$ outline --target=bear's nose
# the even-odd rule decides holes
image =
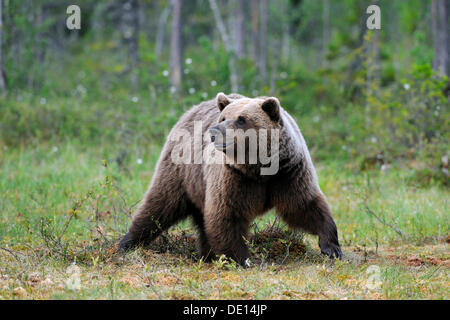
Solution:
[[[221,131],[215,127],[213,127],[209,129],[209,131],[212,143],[213,142],[215,142],[216,138],[217,135],[221,135]]]

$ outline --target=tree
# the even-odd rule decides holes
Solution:
[[[182,39],[182,12],[183,0],[172,0],[171,4],[172,6],[172,25],[171,36],[170,59],[170,80],[172,85],[179,91],[181,87],[182,77],[182,58],[183,54]]]
[[[138,48],[139,26],[139,5],[138,0],[123,0],[122,9],[122,33],[123,41],[126,46],[128,51],[128,55],[130,62],[129,69],[134,69],[139,61]]]
[[[288,62],[290,54],[290,43],[291,33],[289,20],[290,10],[289,2],[285,0],[282,10],[283,15],[287,18],[283,19],[282,26],[282,30],[281,51],[281,57],[284,62]]]
[[[245,16],[244,11],[244,6],[245,0],[234,0],[234,14],[235,20],[234,29],[234,50],[237,57],[240,58],[244,57],[245,51],[245,29],[244,20]]]
[[[239,88],[238,81],[238,77],[236,67],[236,62],[235,55],[229,34],[226,29],[224,23],[220,14],[219,9],[215,0],[209,0],[210,6],[215,18],[217,26],[226,50],[230,54],[230,58],[228,64],[230,75],[230,80],[231,88],[233,92],[238,92]]]
[[[166,6],[163,10],[158,20],[157,31],[156,35],[155,48],[155,57],[159,57],[162,52],[164,43],[164,36],[166,24],[168,18],[170,13],[170,6]]]
[[[380,37],[378,28],[373,30],[366,30],[365,48],[366,60],[366,89],[368,94],[371,94],[372,90],[372,86],[376,87],[379,85],[380,75],[380,55],[379,51],[380,43]],[[373,4],[378,5],[378,0],[374,0]]]
[[[259,53],[258,55],[259,49],[259,1],[257,0],[251,0],[251,31],[252,53],[252,58],[255,63],[259,62],[258,61]]]
[[[448,26],[449,13],[450,7],[447,0],[432,0],[431,6],[432,20],[432,32],[433,36],[434,52],[433,69],[438,72],[442,75],[449,76],[450,71],[449,30],[448,31],[449,25]]]
[[[0,0],[0,92],[2,93],[6,91],[6,82],[4,72],[3,52],[2,41],[3,26],[2,13],[2,0]]]
[[[326,57],[328,42],[329,44],[330,34],[330,5],[329,0],[323,0],[322,15],[322,64],[324,65],[326,61]]]
[[[260,0],[261,28],[259,38],[259,58],[258,62],[262,84],[265,84],[267,77],[267,27],[268,19],[267,0]]]

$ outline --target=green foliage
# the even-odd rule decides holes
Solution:
[[[448,98],[443,94],[449,79],[439,77],[434,74],[429,65],[413,65],[410,73],[401,82],[383,90],[373,91],[367,95],[366,138],[367,142],[365,152],[370,154],[384,152],[385,156],[390,159],[402,157],[416,158],[422,156],[424,160],[432,163],[437,167],[440,163],[441,159],[448,152],[450,111]]]
[[[198,45],[186,51],[184,64],[185,76],[181,93],[173,94],[167,77],[168,67],[165,62],[155,59],[152,44],[142,36],[140,50],[141,61],[137,72],[139,87],[133,87],[130,80],[133,74],[120,75],[124,67],[112,52],[118,45],[109,41],[94,41],[88,37],[83,41],[82,50],[71,58],[72,63],[63,59],[64,70],[52,65],[41,89],[34,92],[18,90],[0,98],[0,139],[3,144],[10,146],[21,144],[37,144],[47,141],[76,141],[87,144],[103,144],[109,146],[124,146],[132,142],[144,147],[150,144],[162,144],[170,129],[184,111],[203,100],[212,98],[220,91],[229,92],[228,56],[223,48],[214,49],[210,40],[206,37],[198,39]],[[448,79],[436,77],[428,64],[415,64],[406,72],[398,73],[392,64],[385,64],[381,74],[381,85],[373,84],[371,90],[366,92],[365,68],[355,74],[352,86],[361,92],[354,101],[349,101],[349,89],[345,85],[349,76],[343,69],[355,57],[362,54],[357,50],[350,55],[338,54],[332,65],[312,72],[301,62],[281,63],[276,81],[276,93],[283,105],[297,120],[315,158],[325,160],[329,158],[362,159],[382,154],[386,163],[401,159],[414,159],[428,163],[428,168],[439,175],[437,168],[448,149],[448,124],[449,118],[448,99],[444,93]],[[257,84],[257,70],[250,59],[238,60],[239,68],[245,71],[241,73],[241,92],[250,96],[268,94],[267,88],[260,88]],[[384,59],[389,61],[390,56],[387,52]]]

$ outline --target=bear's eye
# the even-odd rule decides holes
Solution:
[[[222,118],[222,120],[221,118],[219,122],[221,122],[225,121],[225,118]]]
[[[245,118],[241,116],[239,116],[237,120],[237,124],[242,125],[244,125],[246,122]]]

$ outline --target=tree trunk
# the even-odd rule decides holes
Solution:
[[[257,0],[251,0],[251,21],[252,53],[252,58],[255,63],[258,64],[259,58],[259,5],[259,1]]]
[[[359,53],[354,56],[347,69],[347,74],[346,79],[344,83],[344,89],[350,100],[353,101],[356,96],[360,94],[360,86],[354,82],[355,75],[363,66],[364,58],[364,54]],[[369,30],[367,28],[366,23],[367,15],[361,15],[359,21],[359,31],[357,44],[357,48],[361,48],[363,53],[365,53],[367,45],[365,41],[366,34]],[[356,2],[358,6],[358,11],[364,12],[362,11],[365,10],[364,3],[362,0]]]
[[[128,52],[128,56],[130,63],[129,67],[131,70],[135,68],[139,61],[138,48],[139,26],[139,7],[138,0],[124,0],[122,7],[122,33],[124,44],[126,45]]]
[[[448,13],[449,7],[446,3],[446,0],[432,0],[431,6],[432,18],[432,29],[434,48],[434,52],[433,69],[437,72],[443,75],[449,76],[450,70],[450,60],[448,27],[449,11]]]
[[[326,59],[327,49],[330,37],[330,4],[329,0],[323,0],[322,17],[322,64],[324,67],[326,63]]]
[[[121,15],[122,40],[125,47],[127,51],[127,55],[126,59],[128,63],[123,73],[124,74],[130,72],[130,82],[132,87],[135,88],[138,86],[138,79],[137,66],[139,62],[138,43],[139,45],[139,31],[140,27],[139,22],[139,4],[138,0],[122,0]]]
[[[156,38],[155,45],[155,55],[158,59],[163,50],[165,29],[169,14],[170,14],[170,7],[168,6],[166,7],[165,7],[160,16],[158,21]]]
[[[444,58],[442,63],[445,67],[445,71],[444,73],[448,78],[450,75],[450,38],[449,31],[450,25],[449,27],[450,7],[450,1],[446,0],[441,0],[441,4],[442,8],[441,12],[442,30],[441,40],[444,44],[443,53]]]
[[[432,24],[432,31],[434,50],[434,57],[432,65],[434,70],[436,71],[439,69],[440,63],[440,54],[439,56],[440,51],[439,30],[438,4],[438,0],[432,0],[431,5],[431,12],[432,18],[431,16]]]
[[[261,81],[264,86],[266,84],[267,74],[267,25],[268,17],[267,4],[267,0],[260,0],[261,27],[260,35],[259,52],[259,65]]]
[[[373,30],[367,30],[367,33],[371,32],[370,39],[366,40],[366,47],[367,45],[366,51],[367,61],[366,59],[367,64],[366,68],[367,82],[367,90],[368,94],[372,94],[372,88],[378,88],[379,84],[380,76],[380,64],[379,49],[380,45],[379,41],[381,40],[379,35],[380,31],[381,30],[375,29]],[[378,6],[379,0],[374,0],[373,3]]]
[[[373,91],[373,87],[376,88],[378,87],[380,78],[380,70],[379,47],[379,30],[376,29],[368,31],[371,33],[366,35],[367,38],[365,42],[366,66],[366,89],[369,96]]]
[[[281,48],[281,57],[282,61],[287,62],[289,61],[290,55],[290,26],[289,19],[283,19],[282,33]],[[284,2],[283,9],[282,8],[283,15],[287,17],[288,16],[290,11],[289,10],[290,7],[289,2]]]
[[[276,90],[276,83],[278,71],[278,66],[280,58],[280,50],[274,49],[273,54],[271,61],[271,75],[270,80],[269,93],[270,95],[274,95]],[[276,38],[271,41],[271,48],[279,48],[280,44],[280,39]]]
[[[244,8],[245,0],[234,0],[235,21],[234,32],[234,49],[235,53],[238,58],[243,58],[245,54],[245,35],[244,20],[245,16],[244,12]]]
[[[172,13],[173,11],[172,20],[171,40],[170,59],[170,78],[172,86],[176,88],[178,92],[181,88],[182,76],[182,49],[183,51],[182,42],[182,8],[183,0],[172,0]]]
[[[234,92],[238,92],[239,88],[238,81],[238,76],[236,66],[236,62],[235,55],[231,41],[228,33],[226,29],[218,8],[217,4],[215,0],[209,0],[210,6],[215,18],[218,30],[224,44],[225,48],[230,55],[229,63],[228,63],[230,75],[230,79],[231,89]]]
[[[2,93],[6,92],[6,84],[4,68],[3,53],[2,41],[3,29],[2,10],[2,4],[3,6],[2,0],[0,0],[0,93]]]
[[[36,14],[37,14],[36,20],[36,24],[39,29],[39,30],[36,35],[36,57],[40,66],[44,61],[45,53],[45,49],[43,37],[43,29],[44,13],[42,5],[38,5]]]

